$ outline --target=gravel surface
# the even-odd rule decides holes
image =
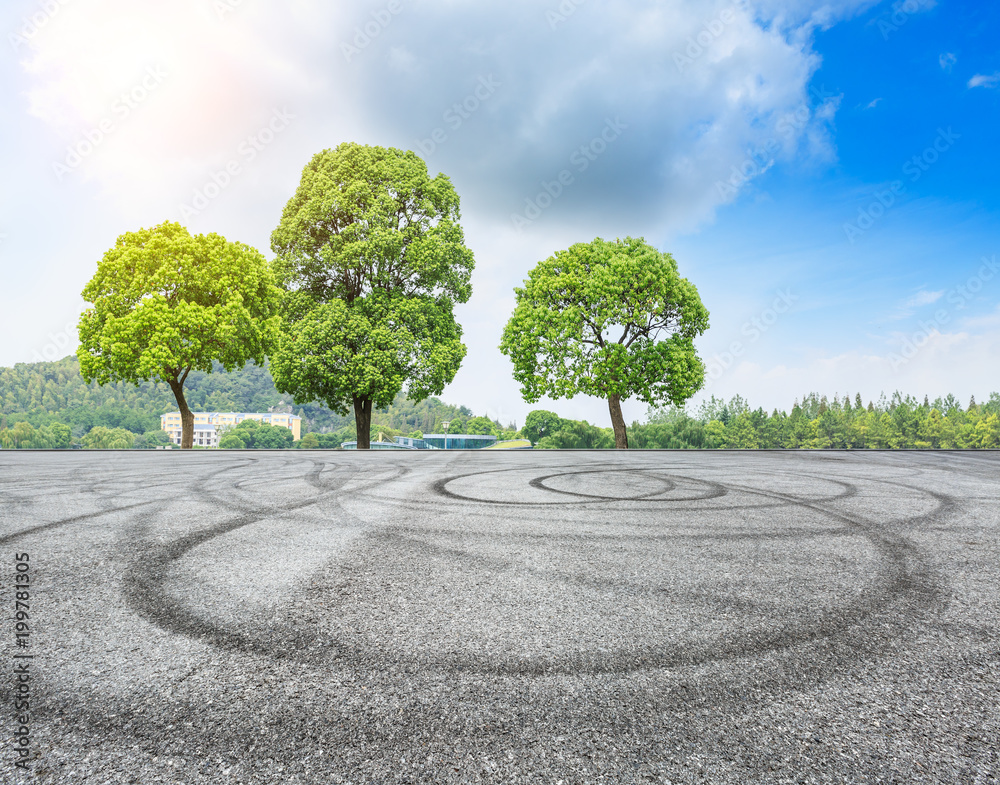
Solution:
[[[0,567],[3,589],[0,782],[81,783],[707,783],[1000,783],[1000,454],[793,452],[158,452],[85,453],[0,452]],[[14,667],[30,652],[29,774],[17,768]],[[14,646],[15,554],[30,555],[29,648]]]

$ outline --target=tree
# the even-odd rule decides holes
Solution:
[[[70,447],[72,442],[72,437],[71,428],[64,423],[56,422],[50,426],[54,439],[54,447],[58,449],[66,449]]]
[[[165,447],[171,443],[169,435],[164,431],[159,429],[155,429],[136,436],[133,446],[134,449],[155,449],[159,447]]]
[[[542,437],[536,445],[539,449],[606,449],[615,447],[613,432],[609,429],[602,429],[591,425],[585,421],[563,420],[558,430],[549,435]]]
[[[271,364],[277,389],[292,394],[297,403],[320,401],[343,415],[353,406],[359,449],[369,449],[372,408],[387,408],[406,384],[407,397],[416,402],[441,391],[453,378],[466,352],[453,311],[454,304],[469,301],[474,254],[464,245],[457,194],[446,175],[428,176],[426,164],[413,152],[349,143],[318,153],[304,169],[298,190],[286,206],[272,237],[276,273],[288,292],[281,333]]]
[[[534,410],[528,414],[520,433],[535,445],[544,437],[553,434],[561,428],[563,420],[554,413],[546,410]]]
[[[318,449],[320,445],[319,437],[314,433],[306,433],[300,440],[298,446],[299,449],[310,449],[308,450]]]
[[[745,449],[759,449],[759,438],[747,412],[744,411],[734,418],[726,427],[725,444],[726,448]]]
[[[83,297],[94,305],[82,314],[79,325],[80,345],[78,353],[82,375],[88,383],[95,380],[100,384],[122,381],[136,384],[153,379],[166,382],[174,396],[182,418],[181,449],[192,448],[194,420],[183,393],[185,382],[192,371],[211,372],[215,360],[228,371],[245,365],[250,360],[262,365],[275,336],[280,293],[265,259],[257,250],[214,234],[192,236],[180,224],[167,222],[150,229],[123,234],[98,265],[98,271],[83,290]]]
[[[492,435],[496,436],[498,430],[495,424],[489,418],[482,416],[478,416],[468,420],[464,427],[463,432],[468,434],[481,435]]]
[[[514,363],[514,374],[525,400],[533,403],[545,395],[556,398],[582,393],[607,398],[617,449],[629,446],[620,401],[636,395],[650,405],[672,403],[679,406],[704,384],[704,365],[695,352],[693,340],[708,328],[708,314],[692,284],[679,276],[674,258],[633,237],[611,242],[598,238],[587,244],[577,244],[537,264],[522,288],[515,288],[516,307],[506,326],[500,348]]]
[[[233,446],[238,449],[287,449],[293,445],[294,439],[292,432],[287,428],[280,426],[276,426],[250,419],[245,419],[236,426],[228,430],[220,441],[220,447],[224,446],[222,442],[229,436],[234,436],[243,443],[243,447]]]
[[[245,449],[246,446],[242,439],[234,432],[231,431],[226,433],[220,438],[219,445],[219,449]]]
[[[81,438],[81,443],[84,449],[132,449],[135,438],[135,434],[123,428],[110,429],[103,426],[96,426]]]

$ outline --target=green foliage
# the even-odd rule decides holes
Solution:
[[[340,449],[343,442],[355,441],[355,435],[353,426],[349,426],[336,432],[332,433],[316,434],[319,444],[319,449]]]
[[[222,435],[219,441],[219,449],[245,449],[246,445],[239,435],[233,432],[229,432]]]
[[[760,409],[751,411],[744,400],[737,396],[727,402],[712,398],[701,405],[696,418],[680,410],[649,410],[646,425],[633,424],[629,432],[637,447],[655,448],[817,449],[980,449],[1000,447],[1000,395],[992,393],[987,404],[970,406],[964,411],[953,396],[923,403],[897,392],[892,396],[864,406],[859,396],[831,400],[814,393],[795,402],[790,415],[775,410],[770,416]]]
[[[517,306],[504,332],[501,350],[515,362],[515,379],[521,383],[525,401],[535,401],[544,395],[559,398],[580,393],[602,397],[616,395],[624,399],[636,395],[648,403],[682,403],[703,384],[704,367],[694,351],[693,339],[708,327],[708,315],[694,286],[679,276],[673,258],[632,237],[610,243],[599,238],[588,244],[576,244],[540,263],[530,272],[524,288],[515,288]]]
[[[523,437],[529,439],[533,444],[537,443],[544,437],[550,435],[559,430],[563,420],[554,413],[546,410],[534,410],[529,413],[521,430]]]
[[[233,435],[241,441],[246,449],[286,449],[292,447],[294,443],[294,438],[290,429],[280,426],[276,426],[250,419],[246,419],[234,427],[226,431],[222,438]],[[222,446],[222,439],[220,439],[220,446]]]
[[[405,384],[407,396],[419,400],[441,391],[452,379],[466,351],[460,339],[462,330],[452,317],[450,303],[438,303],[429,297],[390,296],[377,292],[349,304],[338,300],[327,303],[311,304],[302,292],[289,293],[290,310],[299,314],[288,319],[272,360],[272,369],[279,389],[293,394],[297,402],[319,400],[340,414],[347,414],[358,399],[370,401],[375,408],[384,408],[393,403]]]
[[[347,143],[316,154],[305,168],[298,189],[285,208],[271,239],[279,283],[288,290],[280,341],[272,358],[276,386],[300,402],[321,401],[341,415],[354,408],[356,427],[363,437],[369,428],[372,409],[389,406],[405,386],[407,396],[415,401],[440,392],[453,378],[466,352],[452,306],[469,300],[474,261],[459,224],[459,198],[447,176],[429,177],[425,163],[412,152]]]
[[[122,428],[116,428],[112,429],[101,426],[95,426],[80,441],[84,449],[114,449],[119,450],[132,448],[136,437],[134,433]]]
[[[299,441],[297,445],[298,449],[318,449],[320,445],[319,437],[314,433],[306,433]]]
[[[155,449],[159,447],[164,447],[172,443],[168,434],[162,430],[158,429],[148,431],[135,437],[133,444],[133,449]]]
[[[124,427],[137,435],[135,447],[145,449],[167,443],[168,437],[160,429],[160,414],[177,410],[170,389],[163,383],[145,382],[137,386],[125,383],[88,384],[80,374],[78,357],[70,356],[58,361],[16,365],[12,368],[0,368],[0,436],[19,422],[33,426],[32,434],[42,428],[50,428],[56,449],[68,447],[97,425],[112,429]],[[216,363],[211,374],[192,372],[186,386],[186,398],[196,411],[246,412],[291,411],[272,382],[268,366],[249,365],[244,369],[227,372]],[[372,425],[419,438],[423,433],[442,432],[444,420],[453,422],[453,432],[461,431],[474,416],[470,408],[446,404],[434,395],[418,402],[409,401],[401,391],[389,406],[373,412]],[[294,413],[303,418],[303,427],[328,438],[320,445],[324,448],[338,448],[343,441],[355,440],[354,418],[341,416],[320,405],[296,407]],[[516,430],[511,424],[492,423],[497,433],[513,436]],[[15,439],[9,432],[6,437],[14,449]],[[17,440],[24,442],[26,430]]]
[[[36,427],[62,422],[81,434],[98,424],[110,428],[123,427],[138,434],[160,429],[160,414],[178,409],[172,393],[165,383],[144,382],[137,386],[127,383],[89,384],[82,378],[78,358],[71,356],[52,363],[19,364],[11,368],[0,368],[0,415],[6,416],[8,424],[26,420]],[[186,399],[192,410],[203,411],[265,412],[270,409],[291,410],[285,404],[285,397],[274,387],[268,367],[252,365],[228,373],[216,362],[212,373],[192,372],[185,386]],[[295,413],[302,417],[304,426],[318,430],[330,430],[342,427],[348,420],[321,406],[296,407]]]
[[[57,449],[66,449],[70,447],[72,443],[72,432],[71,428],[63,423],[56,422],[49,426],[53,436],[53,447]]]
[[[534,410],[528,414],[519,435],[529,440],[538,449],[599,449],[612,448],[616,445],[613,429],[595,427],[584,421],[577,421],[561,418],[553,412],[545,410]],[[504,433],[502,438],[506,439],[515,438],[515,433]]]
[[[18,422],[8,429],[0,429],[0,446],[4,449],[52,449],[57,447],[57,435],[51,426],[44,426],[37,429],[28,422]]]
[[[584,421],[563,420],[553,433],[542,437],[535,447],[542,449],[611,449],[615,447],[614,431],[609,428],[599,428]]]
[[[608,399],[618,447],[627,446],[619,401],[636,396],[649,404],[682,403],[703,385],[705,368],[695,351],[693,340],[708,328],[708,314],[692,284],[679,276],[674,259],[638,239],[628,238],[611,242],[598,238],[587,244],[576,244],[535,265],[522,288],[515,288],[516,307],[504,330],[500,350],[512,360],[524,401],[535,402],[545,395],[556,399],[581,393]]]
[[[211,372],[216,361],[229,371],[253,361],[261,365],[274,340],[280,294],[264,257],[256,250],[214,234],[192,236],[180,224],[167,222],[152,228],[123,234],[98,264],[97,272],[83,290],[83,297],[94,305],[80,317],[78,353],[83,378],[103,384],[122,381],[137,384],[154,379],[168,383],[183,414],[187,409],[182,388],[192,370]],[[186,420],[182,446],[190,446],[190,423]]]
[[[477,435],[498,435],[500,430],[493,422],[486,417],[480,416],[471,418],[464,424],[462,433]]]
[[[665,422],[652,422],[646,425],[633,424],[629,430],[629,444],[639,449],[703,449],[715,446],[712,440],[712,433],[705,423],[685,417]]]

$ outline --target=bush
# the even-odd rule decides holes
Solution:
[[[103,426],[96,426],[81,438],[81,443],[84,449],[132,449],[136,435],[130,431],[123,428],[110,429]]]
[[[238,437],[244,444],[246,449],[286,449],[293,446],[294,438],[290,429],[279,426],[274,426],[254,420],[246,419],[225,434],[232,434]]]
[[[591,425],[585,421],[562,420],[559,429],[554,433],[542,437],[536,446],[540,449],[610,449],[615,447],[613,430],[609,428],[599,428]]]
[[[551,435],[560,430],[564,421],[553,412],[545,410],[534,410],[528,414],[521,431],[522,435],[534,444],[539,443],[543,437]]]
[[[245,449],[246,446],[243,440],[237,434],[230,432],[223,435],[219,443],[219,449]]]
[[[165,431],[157,429],[148,431],[136,437],[133,446],[134,449],[155,449],[159,447],[164,447],[171,444],[170,437]]]

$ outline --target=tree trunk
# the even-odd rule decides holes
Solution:
[[[183,381],[176,379],[167,381],[172,390],[179,408],[182,426],[181,444],[180,445],[181,449],[192,449],[193,443],[194,416],[188,407],[184,394],[183,387]]]
[[[354,405],[356,423],[357,439],[357,449],[362,449],[366,450],[370,449],[370,434],[372,407],[372,400],[354,397],[353,401]]]
[[[627,435],[626,428],[620,404],[620,397],[617,395],[609,395],[608,401],[611,418],[615,436],[615,445],[616,449],[628,449]]]

